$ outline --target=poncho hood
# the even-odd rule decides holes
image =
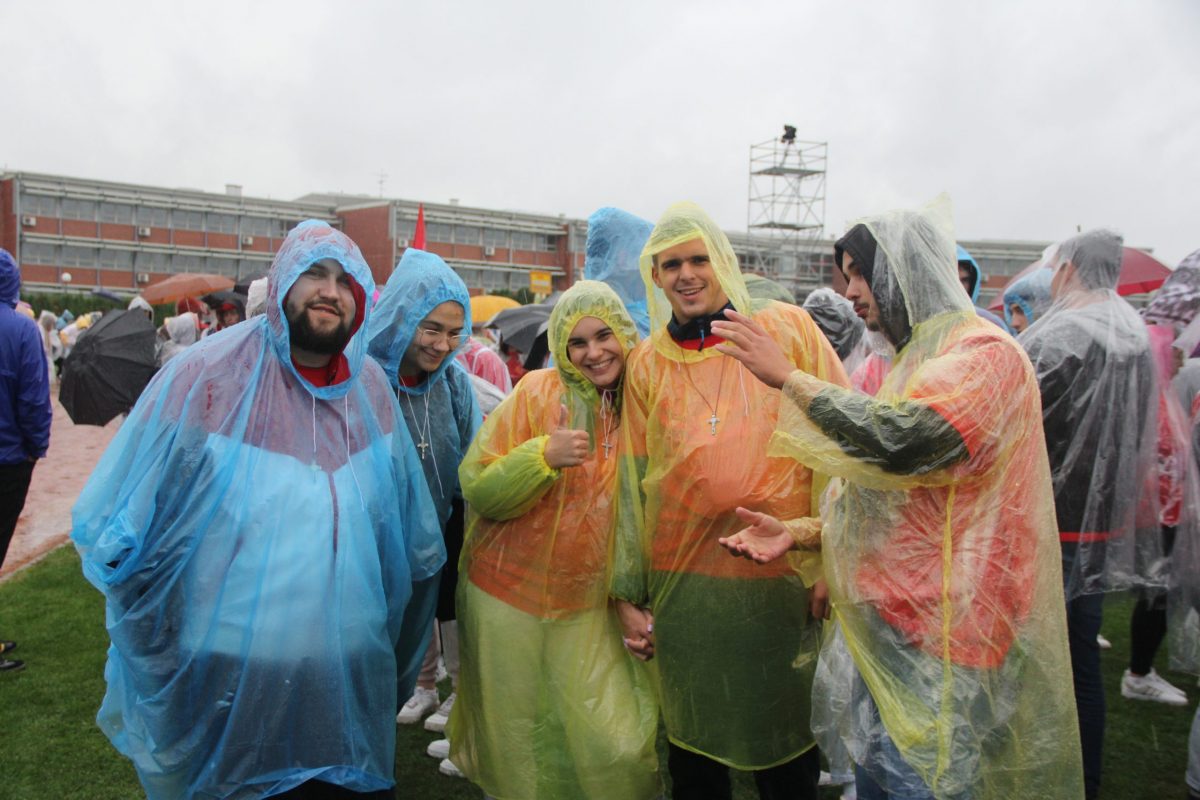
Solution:
[[[551,313],[547,330],[549,344],[556,368],[564,385],[576,396],[590,406],[596,404],[600,398],[597,387],[586,378],[569,359],[567,343],[577,323],[585,317],[595,317],[609,326],[617,337],[626,358],[638,341],[638,333],[634,321],[617,293],[605,283],[589,280],[577,282],[561,296]]]
[[[805,300],[802,306],[818,325],[843,362],[849,357],[861,339],[865,329],[865,323],[856,314],[852,303],[831,289],[823,287],[812,292]]]
[[[266,312],[269,341],[275,354],[289,371],[318,399],[342,398],[361,371],[366,353],[366,336],[362,330],[368,326],[371,312],[364,300],[374,292],[373,277],[357,245],[343,233],[318,220],[308,220],[299,224],[289,233],[272,263],[268,276],[268,292]],[[289,330],[284,309],[284,300],[297,278],[313,264],[327,258],[337,261],[355,284],[356,310],[352,336],[343,351],[352,379],[321,387],[314,386],[301,376],[292,361]]]
[[[650,222],[617,208],[606,207],[598,210],[589,217],[586,247],[585,278],[605,283],[619,296],[637,326],[640,336],[645,337],[650,332],[646,285],[642,281],[639,265],[640,255],[654,227]]]
[[[0,303],[10,307],[15,307],[19,297],[21,282],[19,269],[11,254],[6,250],[0,248]]]
[[[980,291],[980,278],[981,272],[978,264],[970,253],[960,245],[956,245],[957,266],[966,268],[970,275],[971,285],[969,293],[972,304],[977,304]]]
[[[464,348],[472,327],[470,299],[466,284],[438,255],[408,247],[380,295],[373,311],[373,321],[368,327],[368,346],[370,354],[381,366],[392,386],[407,394],[420,395],[425,393],[452,368],[458,351]],[[463,335],[459,347],[449,352],[437,370],[416,386],[404,386],[399,380],[400,364],[416,333],[419,323],[437,306],[450,300],[462,306],[464,317]]]
[[[652,275],[654,257],[662,251],[695,239],[702,239],[708,251],[712,268],[723,291],[736,310],[745,314],[752,313],[752,302],[739,267],[738,260],[724,231],[696,203],[684,201],[673,204],[665,211],[652,231],[640,255],[639,264],[647,295],[651,329],[656,330],[665,326],[672,316],[671,306],[662,291],[655,286]]]
[[[1038,268],[1013,283],[1004,293],[1003,300],[1005,322],[1011,326],[1012,322],[1011,306],[1015,304],[1022,310],[1030,326],[1049,308],[1051,301],[1051,285],[1053,274],[1050,269]]]

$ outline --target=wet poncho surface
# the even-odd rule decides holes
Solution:
[[[1051,288],[1052,272],[1049,268],[1038,268],[1014,282],[1004,293],[1003,300],[1005,321],[1011,326],[1012,318],[1011,306],[1016,305],[1021,309],[1025,316],[1028,325],[1032,325],[1051,306]]]
[[[1056,514],[1063,550],[1067,598],[1140,586],[1164,586],[1166,581],[1161,553],[1157,472],[1158,393],[1147,329],[1135,310],[1115,292],[1120,262],[1119,237],[1105,248],[1100,232],[1090,232],[1063,242],[1045,258],[1054,269],[1073,262],[1078,280],[1065,287],[1048,311],[1018,338],[1034,366],[1040,388],[1046,441],[1053,481]]]
[[[650,607],[654,615],[655,657],[661,682],[661,702],[668,735],[673,743],[741,769],[762,769],[791,760],[814,744],[809,726],[810,689],[820,627],[809,615],[806,584],[787,561],[764,566],[729,556],[716,541],[744,528],[734,512],[739,504],[788,519],[815,515],[813,475],[787,458],[769,458],[766,449],[777,415],[781,392],[766,387],[735,360],[713,349],[683,350],[664,329],[671,308],[648,288],[654,332],[633,351],[627,363],[622,457],[612,596]],[[801,309],[772,301],[752,306],[727,237],[697,206],[683,202],[669,208],[647,243],[640,263],[649,288],[653,253],[702,237],[718,280],[732,304],[764,326],[798,368],[844,385],[847,380],[837,356],[811,318]],[[714,436],[709,420],[714,413],[720,419]]]
[[[271,267],[267,313],[207,338],[170,362],[147,388],[96,468],[73,511],[73,535],[87,578],[107,596],[107,690],[97,721],[114,745],[133,762],[149,798],[251,798],[277,793],[314,778],[359,791],[382,790],[393,784],[396,651],[423,649],[422,634],[400,626],[412,582],[435,574],[445,558],[437,523],[411,440],[381,369],[366,357],[366,338],[361,328],[345,349],[350,378],[318,389],[301,377],[292,363],[282,301],[299,274],[319,259],[337,259],[368,297],[372,288],[369,270],[351,241],[322,223],[307,222],[292,230]]]
[[[471,325],[469,293],[461,279],[438,255],[408,247],[382,292],[373,310],[368,332],[368,352],[379,363],[394,391],[420,459],[440,520],[444,525],[450,514],[452,501],[458,490],[458,467],[482,421],[468,374],[457,361],[455,348],[449,352],[437,370],[415,386],[404,386],[399,379],[400,364],[415,336],[420,323],[436,307],[446,302],[455,302],[463,308],[464,322],[462,338],[458,349],[464,348],[470,337]]]
[[[646,292],[639,269],[640,254],[653,228],[650,222],[617,208],[604,207],[589,215],[584,274],[587,279],[603,282],[615,291],[635,323],[640,337],[645,337],[650,330]]]
[[[461,469],[463,491],[469,505],[469,525],[460,568],[458,611],[462,665],[448,733],[453,763],[495,798],[651,798],[661,793],[654,744],[658,716],[646,668],[623,649],[620,626],[607,598],[607,563],[618,452],[604,448],[605,439],[616,444],[620,422],[605,409],[595,387],[570,363],[567,338],[582,317],[600,318],[615,332],[626,354],[637,340],[636,329],[617,296],[602,283],[581,280],[561,296],[549,321],[549,340],[557,368],[532,371],[488,418]],[[549,435],[559,427],[562,406],[568,409],[568,428],[587,430],[594,444],[583,465],[555,470],[542,457]]]
[[[909,334],[874,399],[831,386],[796,371],[789,379],[770,451],[835,476],[822,503],[822,552],[839,634],[826,638],[814,696],[828,698],[814,712],[814,727],[822,738],[841,738],[856,762],[884,786],[896,766],[878,746],[886,732],[904,760],[940,798],[1082,797],[1082,778],[1050,478],[1042,435],[1037,385],[1027,358],[1013,339],[976,315],[957,281],[948,200],[919,213],[895,212],[862,221],[878,245],[871,284],[885,330],[897,319],[906,319]]]

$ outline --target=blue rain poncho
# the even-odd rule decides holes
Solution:
[[[1032,325],[1051,305],[1051,294],[1052,270],[1045,268],[1039,268],[1012,283],[1004,292],[1003,301],[1005,321],[1011,326],[1012,322],[1011,306],[1017,305],[1025,315],[1028,325]]]
[[[317,260],[336,259],[369,298],[374,284],[356,245],[326,224],[310,220],[291,231],[272,264],[267,314],[209,337],[169,363],[151,382],[99,463],[73,511],[73,536],[87,577],[107,598],[107,690],[97,721],[117,749],[132,760],[148,797],[258,798],[316,779],[365,793],[393,785],[397,650],[418,664],[424,650],[423,632],[401,626],[412,582],[433,576],[444,561],[444,547],[412,442],[383,372],[367,358],[362,326],[344,350],[349,378],[321,388],[302,378],[292,361],[283,299],[299,275]]]
[[[641,339],[649,335],[649,316],[646,299],[646,288],[643,282],[639,264],[641,252],[653,228],[653,223],[616,208],[604,207],[589,216],[584,277],[608,284],[622,301],[636,325]]]
[[[956,250],[958,266],[965,268],[970,272],[972,285],[969,293],[976,315],[1011,333],[1011,331],[1005,322],[991,312],[977,305],[982,282],[982,274],[978,264],[972,255],[960,245],[956,245]]]
[[[458,467],[482,421],[468,373],[456,359],[456,349],[449,352],[437,370],[416,386],[404,386],[399,379],[400,364],[416,333],[419,323],[436,307],[445,302],[456,302],[464,309],[464,333],[459,348],[465,346],[471,330],[470,301],[467,289],[460,277],[437,255],[409,247],[377,300],[368,331],[368,352],[382,368],[394,391],[414,442],[422,453],[421,464],[442,525],[449,518],[453,498],[458,491]]]

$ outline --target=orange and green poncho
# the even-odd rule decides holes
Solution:
[[[781,393],[762,385],[734,359],[707,347],[697,350],[682,348],[664,327],[671,311],[650,277],[655,253],[701,237],[721,286],[734,308],[750,314],[773,335],[797,368],[843,386],[848,382],[837,356],[806,311],[770,299],[752,304],[726,235],[694,203],[672,205],[651,234],[641,258],[653,333],[632,352],[627,364],[618,521],[614,542],[613,596],[652,609],[661,705],[669,739],[676,745],[742,770],[764,769],[790,761],[814,746],[809,724],[811,684],[820,636],[820,622],[809,617],[806,582],[788,561],[762,566],[728,555],[716,541],[743,528],[734,508],[748,506],[785,519],[815,516],[818,492],[813,473],[788,459],[768,456],[767,443],[775,426]],[[810,579],[819,573],[811,561],[807,566]]]
[[[524,798],[654,798],[662,792],[654,746],[658,714],[647,669],[623,649],[620,627],[606,590],[618,450],[603,445],[619,443],[620,414],[570,362],[566,340],[583,317],[599,318],[613,330],[626,354],[638,340],[635,326],[614,292],[601,282],[580,281],[561,296],[549,320],[548,339],[557,367],[529,372],[484,423],[459,471],[469,514],[457,595],[461,656],[458,697],[449,722],[450,759],[471,779],[497,800]],[[594,444],[583,465],[552,469],[543,456],[548,438],[559,426],[564,406],[570,428],[587,430]]]

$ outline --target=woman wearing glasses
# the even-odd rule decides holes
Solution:
[[[463,658],[458,693],[448,729],[451,761],[493,798],[621,798],[629,800],[657,797],[661,791],[654,746],[657,712],[644,666],[622,648],[619,624],[607,596],[607,563],[621,423],[621,386],[626,356],[637,340],[636,327],[618,297],[606,284],[581,280],[561,296],[550,317],[547,333],[556,368],[531,371],[488,418],[462,464],[460,477],[469,512],[457,592]]]

